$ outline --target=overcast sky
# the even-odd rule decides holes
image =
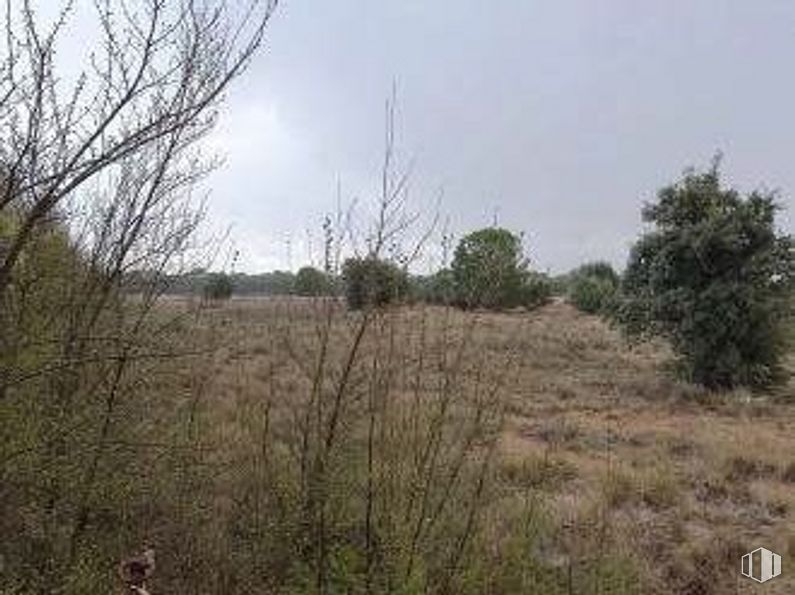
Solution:
[[[415,161],[410,198],[415,208],[433,211],[436,193],[443,188],[442,211],[458,235],[493,222],[526,234],[527,249],[535,268],[559,273],[589,259],[606,259],[623,267],[629,246],[641,230],[640,208],[663,185],[676,179],[687,165],[707,166],[715,150],[723,150],[726,179],[746,191],[762,186],[781,190],[780,201],[791,211],[795,194],[795,76],[795,1],[776,1],[502,1],[285,1],[273,20],[265,49],[232,91],[213,144],[226,154],[226,165],[212,177],[211,215],[216,226],[232,225],[232,237],[241,254],[240,269],[252,272],[300,265],[319,250],[322,215],[334,209],[337,179],[341,181],[343,200],[370,200],[377,192],[384,133],[384,103],[395,79],[398,91],[398,142],[402,155]],[[791,232],[792,216],[783,215],[780,226]]]

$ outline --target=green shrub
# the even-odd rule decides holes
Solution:
[[[682,181],[659,191],[657,203],[645,206],[643,213],[644,220],[654,225],[654,229],[640,238],[633,248],[622,284],[622,296],[618,317],[632,335],[658,334],[668,337],[680,358],[682,372],[686,379],[713,388],[728,388],[740,385],[764,387],[784,378],[778,362],[786,346],[784,324],[791,311],[790,299],[795,262],[791,237],[776,234],[775,219],[776,205],[773,194],[754,192],[743,199],[735,190],[721,188],[717,160],[706,173],[687,172]]]
[[[604,261],[594,261],[582,265],[573,272],[573,277],[594,277],[608,282],[616,287],[620,282],[620,277],[609,263]]]
[[[570,289],[569,300],[575,307],[584,312],[593,314],[606,313],[610,308],[613,302],[616,291],[616,286],[612,284],[608,280],[591,276],[584,276],[575,278]]]
[[[354,309],[360,309],[366,306],[381,306],[399,301],[406,297],[409,288],[407,274],[394,264],[387,261],[371,257],[363,258],[348,258],[343,265],[343,278],[345,283],[346,297],[349,308]]]
[[[529,310],[547,304],[552,294],[552,286],[549,278],[545,275],[538,273],[528,273],[525,276],[522,286],[522,305]]]
[[[616,294],[619,284],[619,277],[610,264],[602,261],[597,261],[584,264],[568,274],[569,281],[567,293],[568,299],[575,307],[584,312],[594,314],[608,314],[613,309]]]
[[[523,286],[527,265],[522,252],[521,237],[505,229],[497,228],[487,228],[470,233],[461,240],[456,248],[452,265],[452,272],[457,302],[465,307],[506,308],[522,305],[523,299]]]
[[[329,275],[311,266],[305,266],[298,270],[295,277],[294,284],[294,290],[297,295],[307,297],[329,295],[333,292],[333,283]]]

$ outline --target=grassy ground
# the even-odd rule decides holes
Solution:
[[[515,537],[518,509],[538,511],[531,539],[518,542],[519,555],[541,581],[568,575],[569,586],[600,582],[644,585],[610,591],[697,594],[748,592],[795,593],[795,573],[788,570],[795,551],[795,385],[792,381],[775,394],[758,397],[742,391],[717,396],[675,381],[670,374],[671,354],[662,343],[631,346],[598,318],[581,314],[560,302],[529,313],[465,313],[434,308],[404,308],[391,314],[402,351],[397,361],[408,369],[415,365],[412,355],[419,328],[443,324],[459,337],[472,328],[474,348],[465,355],[497,375],[510,376],[499,392],[504,413],[488,513],[484,517],[483,557],[505,558]],[[310,302],[234,300],[213,314],[225,345],[216,360],[209,395],[215,438],[227,453],[243,453],[250,446],[251,432],[245,430],[264,394],[279,396],[267,406],[277,432],[289,433],[292,397],[310,390],[307,369],[314,357],[318,308]],[[740,555],[762,545],[784,557],[784,574],[755,592],[753,583],[739,576]],[[342,327],[329,343],[333,361],[345,355],[341,347],[353,332]],[[369,335],[363,340],[364,355],[383,344]],[[285,332],[291,336],[290,349],[285,349]],[[501,362],[512,359],[511,373]],[[572,592],[597,592],[583,587]]]
[[[553,484],[549,490],[553,509],[574,519],[595,502],[607,509],[617,540],[631,546],[665,585],[692,584],[692,592],[708,592],[706,585],[720,584],[721,591],[733,592],[740,554],[763,545],[787,558],[795,553],[795,409],[769,398],[756,398],[743,392],[717,396],[669,380],[665,370],[671,356],[662,345],[646,345],[631,349],[598,319],[577,313],[565,305],[555,305],[539,312],[528,330],[528,363],[523,387],[512,396],[512,415],[504,437],[506,462],[543,457],[566,471],[566,481]],[[795,587],[795,575],[773,582],[765,592],[791,593]],[[778,396],[795,395],[792,381]]]

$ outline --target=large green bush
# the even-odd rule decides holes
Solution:
[[[610,264],[605,262],[598,261],[584,264],[569,274],[568,291],[568,299],[576,307],[583,312],[595,314],[606,314],[612,311],[619,282],[619,277]]]
[[[633,246],[623,281],[623,298],[618,315],[630,332],[660,334],[669,338],[680,357],[682,370],[687,379],[712,388],[746,385],[754,387],[767,386],[782,378],[779,361],[785,345],[784,324],[790,308],[794,261],[791,237],[777,234],[775,227],[776,203],[773,194],[754,192],[744,198],[734,190],[721,187],[717,161],[706,173],[688,172],[681,181],[660,191],[657,202],[644,207],[643,219],[655,226]]]
[[[346,298],[349,308],[354,309],[359,309],[369,306],[381,306],[402,300],[408,294],[408,279],[406,273],[393,263],[372,257],[350,258],[344,262],[342,271],[345,284]]]
[[[587,313],[594,314],[607,313],[612,305],[616,290],[616,286],[604,279],[598,277],[588,276],[575,277],[571,285],[569,295],[570,302],[578,309]]]
[[[471,233],[462,238],[455,250],[452,266],[452,272],[457,302],[464,307],[504,308],[521,305],[523,301],[523,287],[527,266],[526,260],[523,255],[521,237],[505,229],[499,228],[485,228]]]

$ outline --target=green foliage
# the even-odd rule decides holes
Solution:
[[[581,266],[569,275],[568,297],[570,302],[583,312],[595,314],[608,314],[614,306],[616,293],[619,285],[619,277],[610,264],[605,262],[591,262]]]
[[[407,294],[409,288],[407,274],[393,263],[372,257],[350,258],[343,263],[343,278],[345,283],[346,297],[349,308],[354,309],[359,309],[369,306],[381,306],[402,300]]]
[[[791,310],[790,299],[795,262],[791,237],[776,234],[774,222],[777,205],[772,194],[754,192],[743,199],[735,190],[721,188],[717,161],[706,173],[687,172],[681,182],[660,190],[657,203],[645,206],[643,213],[644,220],[654,225],[654,229],[640,238],[632,250],[622,285],[623,296],[618,316],[631,334],[662,334],[670,339],[681,360],[682,371],[687,379],[711,388],[723,388],[741,385],[765,387],[782,378],[778,362],[784,348],[784,323]]]
[[[527,264],[522,252],[522,238],[503,228],[486,228],[468,234],[459,243],[455,251],[452,266],[452,272],[458,304],[466,307],[506,308],[521,305],[523,301],[523,288]]]
[[[134,293],[136,289],[151,283],[153,277],[159,278],[163,293],[171,295],[202,295],[209,278],[212,274],[200,267],[184,273],[163,275],[156,272],[143,270],[131,271],[125,275],[125,285],[128,290]],[[275,271],[258,274],[233,273],[229,277],[233,286],[235,295],[289,295],[294,293],[295,276],[291,271]]]
[[[522,304],[526,309],[532,309],[546,304],[549,300],[552,294],[552,284],[548,276],[540,273],[528,272],[523,277],[523,281],[521,290]]]
[[[566,296],[569,292],[571,281],[571,273],[555,275],[549,278],[550,289],[551,295],[558,296]]]
[[[616,291],[616,287],[606,280],[590,276],[575,277],[571,285],[569,293],[569,299],[572,304],[580,310],[587,313],[595,314],[606,313],[611,308]]]
[[[327,274],[311,266],[306,266],[299,269],[295,277],[294,286],[295,293],[300,296],[312,297],[328,295],[332,294],[333,286],[332,282]]]
[[[22,252],[0,307],[0,407],[0,471],[3,477],[1,520],[4,534],[15,536],[0,546],[5,572],[0,573],[0,593],[112,593],[116,581],[107,559],[119,559],[132,542],[140,540],[131,518],[143,510],[175,519],[158,495],[158,478],[170,477],[161,485],[174,484],[174,460],[167,451],[155,456],[133,445],[159,440],[170,442],[177,430],[176,411],[185,408],[180,386],[170,386],[174,409],[164,408],[152,414],[152,394],[164,379],[165,355],[182,348],[192,339],[182,334],[173,341],[172,327],[159,320],[150,325],[145,318],[147,299],[120,299],[115,281],[97,262],[78,250],[63,224],[50,222],[39,227]],[[19,217],[8,211],[0,214],[0,245],[17,232]],[[131,446],[120,450],[108,447],[110,442]],[[156,359],[139,356],[158,352]]]
[[[592,277],[607,281],[616,287],[620,283],[620,278],[613,268],[608,262],[602,261],[596,261],[583,264],[574,271],[574,276],[581,277]]]
[[[795,351],[795,291],[790,290],[789,314],[785,322],[785,334],[787,339],[788,350]]]
[[[229,276],[224,273],[213,273],[208,276],[203,292],[205,299],[215,301],[226,300],[230,298],[233,292],[233,285]]]
[[[294,292],[295,276],[292,272],[278,270],[261,274],[247,275],[242,273],[238,273],[233,276],[236,295],[288,295]]]
[[[422,301],[433,304],[449,305],[455,301],[455,286],[452,271],[446,268],[440,270],[433,274],[425,276],[416,276],[411,278],[412,288],[412,295],[415,300]]]
[[[53,223],[37,231],[22,253],[15,268],[15,275],[0,307],[0,368],[8,370],[15,368],[19,372],[31,373],[46,360],[53,356],[54,314],[63,311],[65,300],[63,296],[72,286],[78,284],[89,271],[80,261],[70,241],[67,231],[60,225]],[[0,213],[0,250],[17,232],[19,220],[15,213]]]

